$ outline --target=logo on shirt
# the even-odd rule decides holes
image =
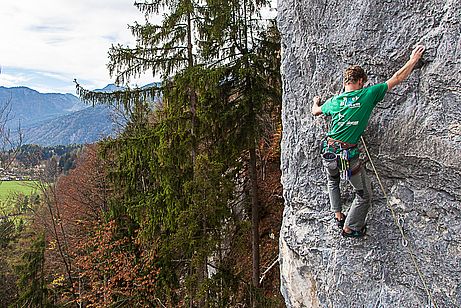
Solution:
[[[344,97],[342,101],[340,103],[340,107],[344,107],[345,106],[351,108],[359,108],[360,106],[360,102],[357,102],[359,98],[358,96],[353,96],[355,97]]]
[[[359,123],[359,121],[348,121],[346,124],[346,125],[351,126],[357,126]]]
[[[355,126],[359,125],[359,121],[346,121],[348,122],[341,121],[343,122],[338,122],[338,124],[337,124],[339,128],[343,126]]]

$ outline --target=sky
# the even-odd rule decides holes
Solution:
[[[144,17],[133,4],[134,0],[2,0],[0,6],[0,30],[2,42],[0,44],[0,86],[8,87],[25,86],[43,93],[70,93],[75,94],[74,78],[85,88],[91,90],[103,88],[115,79],[110,77],[107,67],[108,59],[108,52],[112,44],[118,44],[134,46],[134,39],[128,28],[128,24],[132,25],[136,21],[143,23]],[[131,85],[141,86],[158,80],[147,74],[141,78],[132,81]],[[276,0],[272,0],[274,8]]]
[[[74,78],[87,89],[95,89],[102,88],[113,81],[107,70],[108,52],[112,44],[134,45],[134,40],[127,26],[135,21],[143,22],[144,16],[133,6],[134,0],[24,0],[14,1],[1,1],[0,8],[0,30],[2,42],[0,44],[0,86],[10,87],[19,86],[26,86],[43,93],[70,93],[75,94]],[[141,85],[154,81],[152,76],[145,76],[142,79],[132,82]]]

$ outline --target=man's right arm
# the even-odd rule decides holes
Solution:
[[[388,80],[386,82],[388,86],[388,91],[403,81],[410,75],[414,68],[414,67],[417,63],[421,57],[425,49],[424,45],[419,45],[415,47],[415,48],[412,52],[410,58],[405,65],[401,68]]]

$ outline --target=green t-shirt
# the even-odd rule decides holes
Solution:
[[[352,144],[356,144],[366,128],[372,111],[376,104],[383,99],[388,87],[386,83],[381,83],[372,86],[353,91],[343,93],[327,100],[321,107],[322,113],[332,117],[330,129],[327,135],[333,139]]]

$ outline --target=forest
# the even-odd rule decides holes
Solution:
[[[275,21],[260,14],[270,3],[264,0],[154,0],[134,4],[145,17],[144,24],[135,23],[129,27],[137,42],[135,46],[113,45],[109,51],[108,68],[117,85],[124,86],[123,90],[107,93],[88,91],[76,81],[77,93],[88,104],[107,104],[123,106],[129,123],[117,138],[109,138],[78,150],[77,163],[58,175],[44,179],[40,187],[40,196],[24,205],[20,218],[4,216],[0,221],[0,307],[284,307],[279,293],[278,252],[278,236],[283,203],[280,175],[281,103],[280,38]],[[130,80],[147,72],[162,79],[161,84],[148,88],[129,88]],[[155,24],[153,16],[163,14],[163,20]],[[152,102],[149,97],[161,97],[161,101]]]

